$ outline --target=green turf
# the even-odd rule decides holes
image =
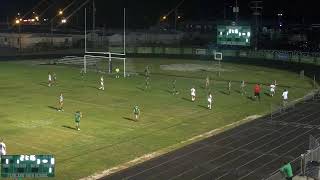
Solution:
[[[289,72],[261,67],[223,63],[222,68],[229,70],[221,73],[221,77],[217,77],[218,73],[200,70],[196,72],[166,71],[160,69],[160,65],[177,64],[198,64],[207,67],[217,66],[210,61],[167,59],[129,59],[127,63],[129,71],[142,74],[146,65],[151,65],[151,90],[144,91],[144,77],[140,75],[132,75],[125,79],[116,79],[110,76],[105,77],[106,91],[98,91],[99,81],[99,74],[90,71],[83,81],[79,74],[79,68],[70,66],[40,65],[28,62],[0,62],[0,92],[1,96],[0,125],[0,137],[4,138],[9,154],[53,154],[56,158],[56,179],[78,179],[131,160],[135,158],[173,145],[192,137],[242,119],[250,115],[269,113],[270,109],[270,104],[279,105],[281,101],[281,91],[285,88],[289,88],[289,98],[292,100],[302,96],[312,89],[312,81],[306,78],[302,81],[297,74]],[[252,100],[247,97],[252,95],[253,84],[259,82],[267,85],[276,79],[280,86],[276,95],[273,99],[263,93],[261,103]],[[206,97],[208,90],[203,88],[207,74],[215,81],[210,88],[214,98],[213,110],[206,109],[207,102]],[[58,78],[58,86],[47,88],[47,75],[48,71],[54,71]],[[81,131],[74,130],[74,113],[78,110],[82,111]],[[60,91],[64,94],[65,102],[65,112],[57,112],[56,109]],[[131,121],[133,108],[136,104],[140,106],[141,116],[139,122]],[[250,83],[247,87],[248,96],[241,96],[239,92],[240,80],[245,80]],[[190,89],[193,85],[197,89],[197,100],[193,103],[189,101]],[[180,92],[177,96],[171,94],[172,80],[177,79],[176,88]],[[232,80],[232,94],[227,96],[227,80]],[[263,91],[268,92],[269,88],[263,85]],[[121,66],[121,62],[113,66]]]

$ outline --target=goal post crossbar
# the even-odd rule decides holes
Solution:
[[[123,60],[123,76],[126,77],[126,58],[124,57],[112,57],[111,55],[107,56],[102,56],[88,55],[84,55],[84,59],[83,63],[84,63],[83,65],[85,74],[87,71],[87,58],[91,57],[92,58],[99,58],[108,59],[109,62],[109,74],[112,70],[110,68],[111,68],[111,64],[110,66],[112,59]]]
[[[127,55],[123,53],[119,53],[105,52],[93,52],[87,51],[86,54],[98,54],[109,55],[113,55],[124,56]]]

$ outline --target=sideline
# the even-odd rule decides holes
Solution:
[[[243,119],[224,126],[199,135],[193,137],[189,139],[185,140],[173,145],[157,151],[139,157],[127,162],[100,172],[84,178],[78,179],[81,180],[95,180],[107,176],[125,169],[138,164],[149,160],[158,157],[167,153],[183,147],[184,146],[191,144],[195,142],[206,138],[211,137],[217,134],[230,129],[241,125],[247,122],[252,121],[261,117],[263,116],[261,115],[253,115],[247,117]]]

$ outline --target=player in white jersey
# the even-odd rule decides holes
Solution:
[[[119,74],[120,70],[118,67],[115,69],[116,73],[116,78],[120,78]]]
[[[192,88],[191,89],[191,99],[194,103],[196,96],[196,91],[194,87]]]
[[[4,142],[3,143],[3,139],[0,139],[0,158],[2,154],[3,155],[6,155],[6,146]]]
[[[273,97],[275,93],[275,88],[276,88],[275,84],[271,84],[270,87],[270,96]]]
[[[211,93],[209,93],[208,96],[208,107],[211,111],[212,107],[212,104],[213,98]]]
[[[98,89],[103,90],[104,90],[104,79],[102,75],[100,78],[100,88]]]
[[[64,98],[62,92],[59,97],[59,106],[58,111],[64,111],[63,107],[64,103]]]
[[[283,106],[286,106],[288,101],[288,90],[286,89],[285,88],[282,94],[283,102]]]
[[[52,83],[52,76],[50,72],[48,74],[48,86],[51,87]]]

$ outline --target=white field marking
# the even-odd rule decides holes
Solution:
[[[19,143],[15,141],[11,141],[11,143],[21,146],[25,147],[29,147],[29,148],[38,150],[44,152],[50,153],[52,151],[38,147],[32,145],[21,143]]]
[[[82,180],[93,180],[101,178],[127,168],[137,164],[154,158],[166,153],[166,151],[162,150],[161,150],[141,156],[130,161],[114,167],[110,168],[99,173],[96,173],[90,176],[83,178],[79,179]],[[245,118],[241,120],[213,130],[200,135],[198,135],[187,140],[185,140],[173,145],[166,148],[164,149],[171,149],[175,147],[179,144],[184,144],[205,138],[206,138],[210,137],[214,135],[218,132],[222,130],[232,126],[236,126],[248,121],[250,121],[261,117],[261,115],[253,115]]]

